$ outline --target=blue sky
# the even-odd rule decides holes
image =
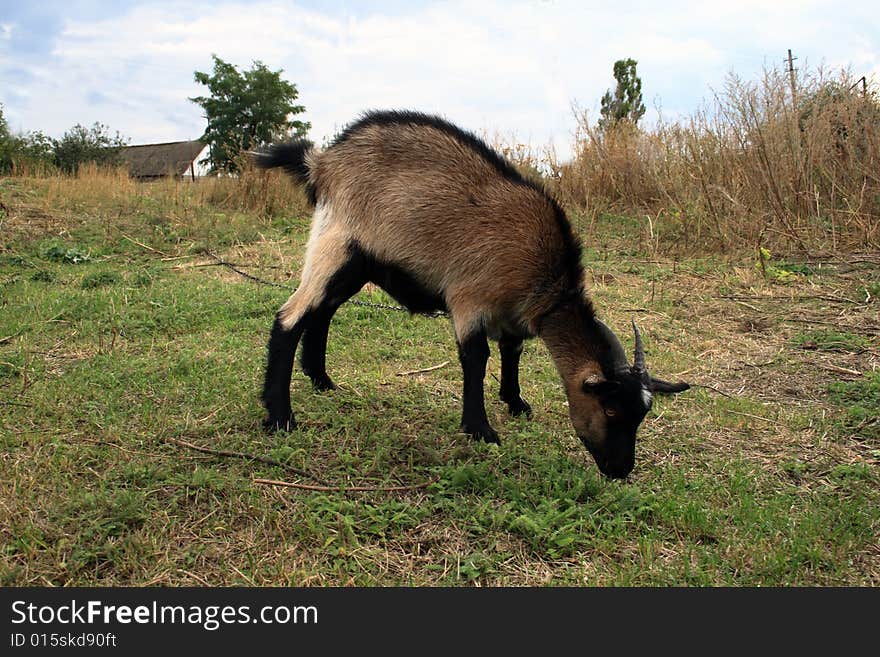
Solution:
[[[138,143],[197,138],[205,127],[198,107],[186,100],[204,90],[192,80],[194,70],[210,70],[212,53],[244,68],[259,59],[297,85],[313,128],[311,137],[319,143],[365,109],[405,107],[440,113],[469,129],[540,144],[553,143],[563,157],[570,149],[574,104],[597,116],[601,94],[612,85],[612,62],[625,56],[637,59],[649,121],[656,120],[659,107],[666,118],[688,115],[721,86],[728,71],[753,80],[764,66],[781,66],[787,47],[795,51],[797,67],[847,68],[880,84],[880,14],[873,3],[799,0],[746,0],[739,2],[568,2],[555,0],[412,2],[374,2],[257,0],[249,2],[94,1],[35,2],[0,0],[0,103],[13,130],[41,130],[56,137],[76,123],[102,122]]]

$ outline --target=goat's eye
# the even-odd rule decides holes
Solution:
[[[617,411],[615,409],[611,408],[606,408],[605,407],[604,412],[608,417],[613,417],[617,415]]]

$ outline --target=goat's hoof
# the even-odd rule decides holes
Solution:
[[[275,417],[271,416],[263,422],[263,426],[266,431],[270,433],[275,433],[281,431],[291,431],[296,428],[296,423],[293,415],[290,414],[286,417]]]
[[[521,398],[518,398],[513,401],[507,401],[508,409],[510,415],[515,417],[520,416],[524,416],[530,419],[532,416],[532,408],[526,401]]]
[[[327,374],[317,376],[311,377],[311,381],[314,389],[319,392],[336,390],[336,385]]]
[[[488,423],[474,427],[467,424],[462,424],[461,430],[475,440],[481,440],[487,443],[500,444],[500,440],[498,434]]]

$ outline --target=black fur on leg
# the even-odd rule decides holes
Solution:
[[[481,330],[470,335],[458,344],[460,361],[462,366],[463,376],[463,401],[461,430],[478,440],[483,440],[490,443],[500,443],[497,433],[489,424],[485,409],[484,392],[484,380],[489,353],[489,349],[485,331]]]
[[[506,403],[510,414],[514,416],[524,415],[531,418],[532,410],[529,404],[522,398],[519,383],[519,362],[523,347],[523,338],[507,335],[503,335],[498,341],[501,360],[501,372],[500,399]]]
[[[326,371],[326,352],[329,327],[332,317],[332,313],[319,310],[314,313],[302,338],[302,345],[300,351],[300,364],[303,371],[311,380],[314,388],[318,391],[335,390],[336,386]]]
[[[296,425],[290,402],[290,384],[296,348],[304,328],[306,317],[301,318],[290,330],[285,330],[278,314],[276,318],[271,332],[267,350],[267,362],[262,399],[264,405],[268,412],[267,417],[263,424],[264,428],[272,432],[280,430],[292,430]]]
[[[302,340],[302,347],[300,353],[300,364],[305,374],[309,376],[315,389],[320,391],[331,390],[337,388],[326,371],[326,352],[329,327],[332,319],[338,308],[361,289],[368,279],[370,263],[365,254],[354,244],[348,244],[349,258],[330,279],[325,288],[322,302],[310,312]]]

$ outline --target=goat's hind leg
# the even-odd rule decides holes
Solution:
[[[330,279],[325,288],[322,302],[311,312],[303,335],[300,356],[300,364],[303,371],[311,379],[313,387],[319,391],[332,390],[336,387],[326,370],[326,351],[329,326],[333,316],[340,306],[360,290],[366,282],[366,265],[361,255],[349,249],[349,255],[345,263]]]
[[[300,365],[303,371],[311,380],[313,387],[318,391],[334,390],[336,386],[326,371],[326,349],[330,322],[335,309],[314,312],[302,337],[302,345],[300,351]]]
[[[267,360],[262,400],[268,414],[263,424],[268,431],[291,430],[296,426],[290,403],[290,384],[296,347],[304,330],[308,315],[308,310],[301,311],[291,319],[290,307],[294,305],[308,305],[301,299],[302,295],[299,290],[288,301],[277,314],[271,332],[267,350]]]
[[[334,303],[338,306],[338,291],[334,292],[334,287],[338,287],[339,275],[344,270],[350,259],[344,238],[331,229],[313,236],[307,248],[302,280],[298,289],[281,308],[276,316],[270,337],[262,400],[268,412],[264,425],[270,431],[295,428],[295,422],[290,403],[290,384],[296,349],[301,337],[312,322],[325,316]]]
[[[519,366],[520,358],[523,348],[523,342],[522,338],[504,334],[498,341],[501,363],[500,399],[508,405],[509,413],[513,416],[524,415],[531,418],[532,411],[531,407],[521,396],[519,381]]]

